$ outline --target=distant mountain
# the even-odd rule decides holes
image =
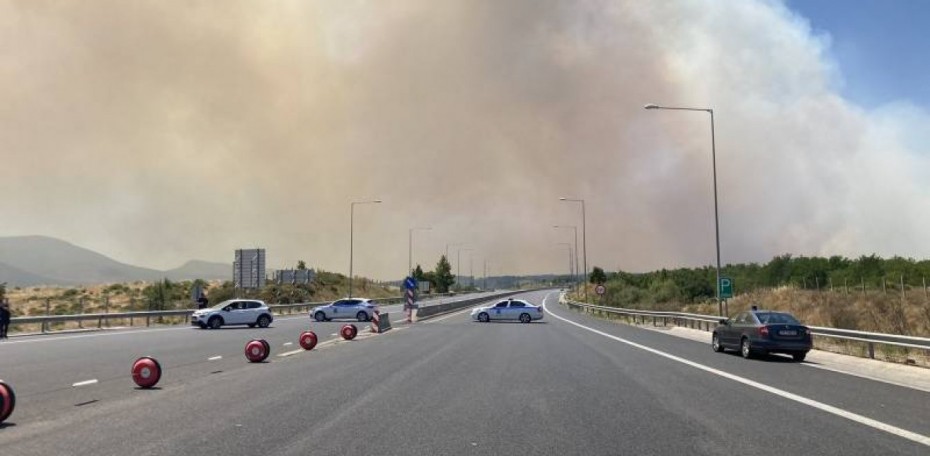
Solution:
[[[228,264],[209,262],[198,260],[192,260],[179,267],[164,272],[165,276],[171,280],[186,280],[198,278],[208,280],[219,280],[224,279],[229,280],[232,276],[232,265]]]
[[[28,272],[1,262],[0,263],[0,283],[6,282],[9,286],[31,286],[47,284],[72,285],[73,283],[62,280],[58,280]]]
[[[103,255],[55,238],[40,236],[0,237],[0,282],[23,286],[43,284],[56,285],[91,284],[129,282],[141,280],[150,281],[166,278],[173,280],[226,278],[231,276],[231,266],[221,264],[198,261],[191,261],[180,267],[169,271],[162,271],[134,266],[119,262]],[[217,272],[223,269],[222,276]]]

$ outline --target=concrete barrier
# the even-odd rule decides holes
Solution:
[[[418,319],[427,318],[455,311],[482,303],[511,296],[537,290],[522,290],[518,291],[511,291],[478,298],[468,299],[464,300],[418,307],[416,314]]]

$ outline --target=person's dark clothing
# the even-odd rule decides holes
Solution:
[[[8,328],[11,318],[11,313],[8,309],[4,307],[0,307],[0,338],[7,338],[7,334]]]
[[[197,299],[199,309],[203,309],[207,307],[209,302],[206,296],[202,296]]]

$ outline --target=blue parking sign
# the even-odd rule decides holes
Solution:
[[[412,277],[407,277],[404,282],[404,285],[405,289],[412,290],[416,290],[418,285],[416,279]]]

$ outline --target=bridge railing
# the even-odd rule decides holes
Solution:
[[[651,320],[652,326],[665,326],[670,325],[686,327],[708,331],[712,331],[722,317],[709,315],[662,311],[653,311],[602,306],[572,301],[563,301],[569,308],[601,316],[621,315],[632,319],[634,323],[648,324],[647,320]],[[875,345],[884,345],[911,349],[930,350],[930,338],[853,330],[813,326],[809,326],[814,337],[866,343],[869,358],[875,358]]]

